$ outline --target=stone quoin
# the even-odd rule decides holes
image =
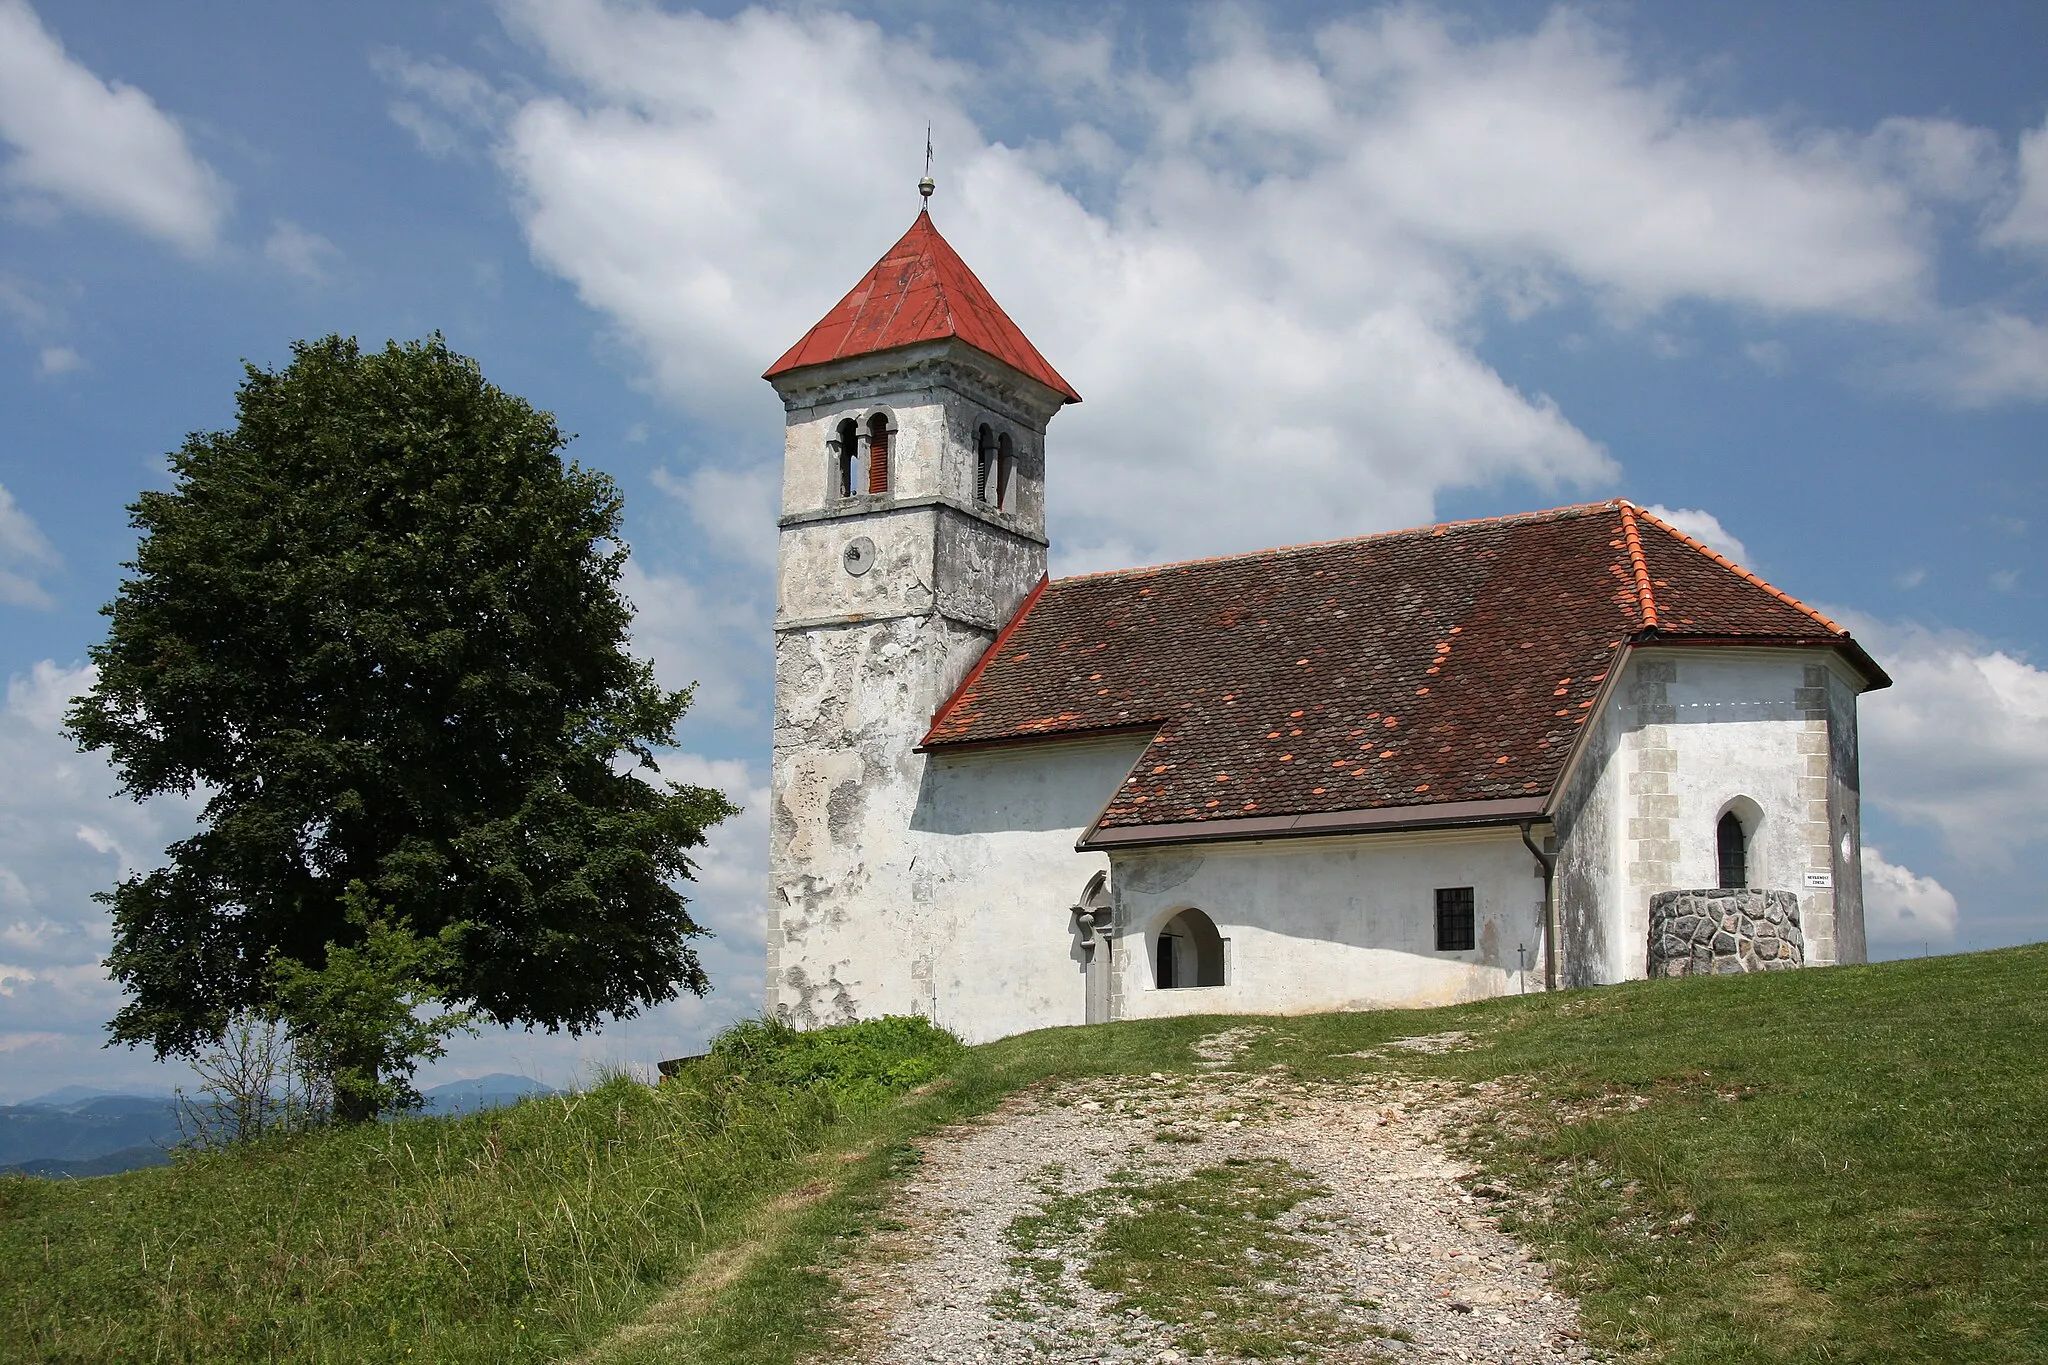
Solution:
[[[1789,938],[1766,913],[1745,943],[1792,944],[1809,966],[1864,960],[1856,698],[1890,680],[1846,630],[1624,499],[1193,562],[1048,580],[1046,480],[1087,480],[1048,448],[1051,420],[1081,396],[1031,344],[922,211],[909,231],[767,374],[787,410],[776,597],[767,1006],[806,1028],[884,1014],[922,1014],[976,1042],[1044,1026],[1190,1013],[1295,1012],[1419,1005],[1644,977],[1673,920],[1651,921],[1678,894],[1794,908]]]

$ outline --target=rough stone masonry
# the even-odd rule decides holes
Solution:
[[[1647,971],[1652,978],[1792,969],[1801,966],[1805,956],[1797,894],[1786,890],[1723,889],[1679,890],[1655,894],[1651,900]]]

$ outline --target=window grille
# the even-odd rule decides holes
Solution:
[[[1436,890],[1436,946],[1438,951],[1469,951],[1475,947],[1475,896],[1473,887],[1441,888]]]

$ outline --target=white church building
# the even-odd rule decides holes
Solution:
[[[1048,580],[1045,488],[1060,469],[1047,426],[1078,394],[1028,341],[922,212],[905,236],[768,374],[788,412],[778,567],[767,1006],[803,1027],[887,1014],[922,1014],[976,1042],[1044,1026],[1201,1012],[1299,1012],[1424,1005],[1642,977],[1652,969],[1653,899],[1733,888],[1789,893],[1797,907],[1781,965],[1864,961],[1856,698],[1890,680],[1846,630],[1640,508],[1621,500],[1182,563]]]

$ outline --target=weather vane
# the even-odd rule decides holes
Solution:
[[[930,173],[932,158],[931,124],[928,122],[925,152],[925,173],[918,183],[918,189],[926,208],[935,189],[935,183]]]

